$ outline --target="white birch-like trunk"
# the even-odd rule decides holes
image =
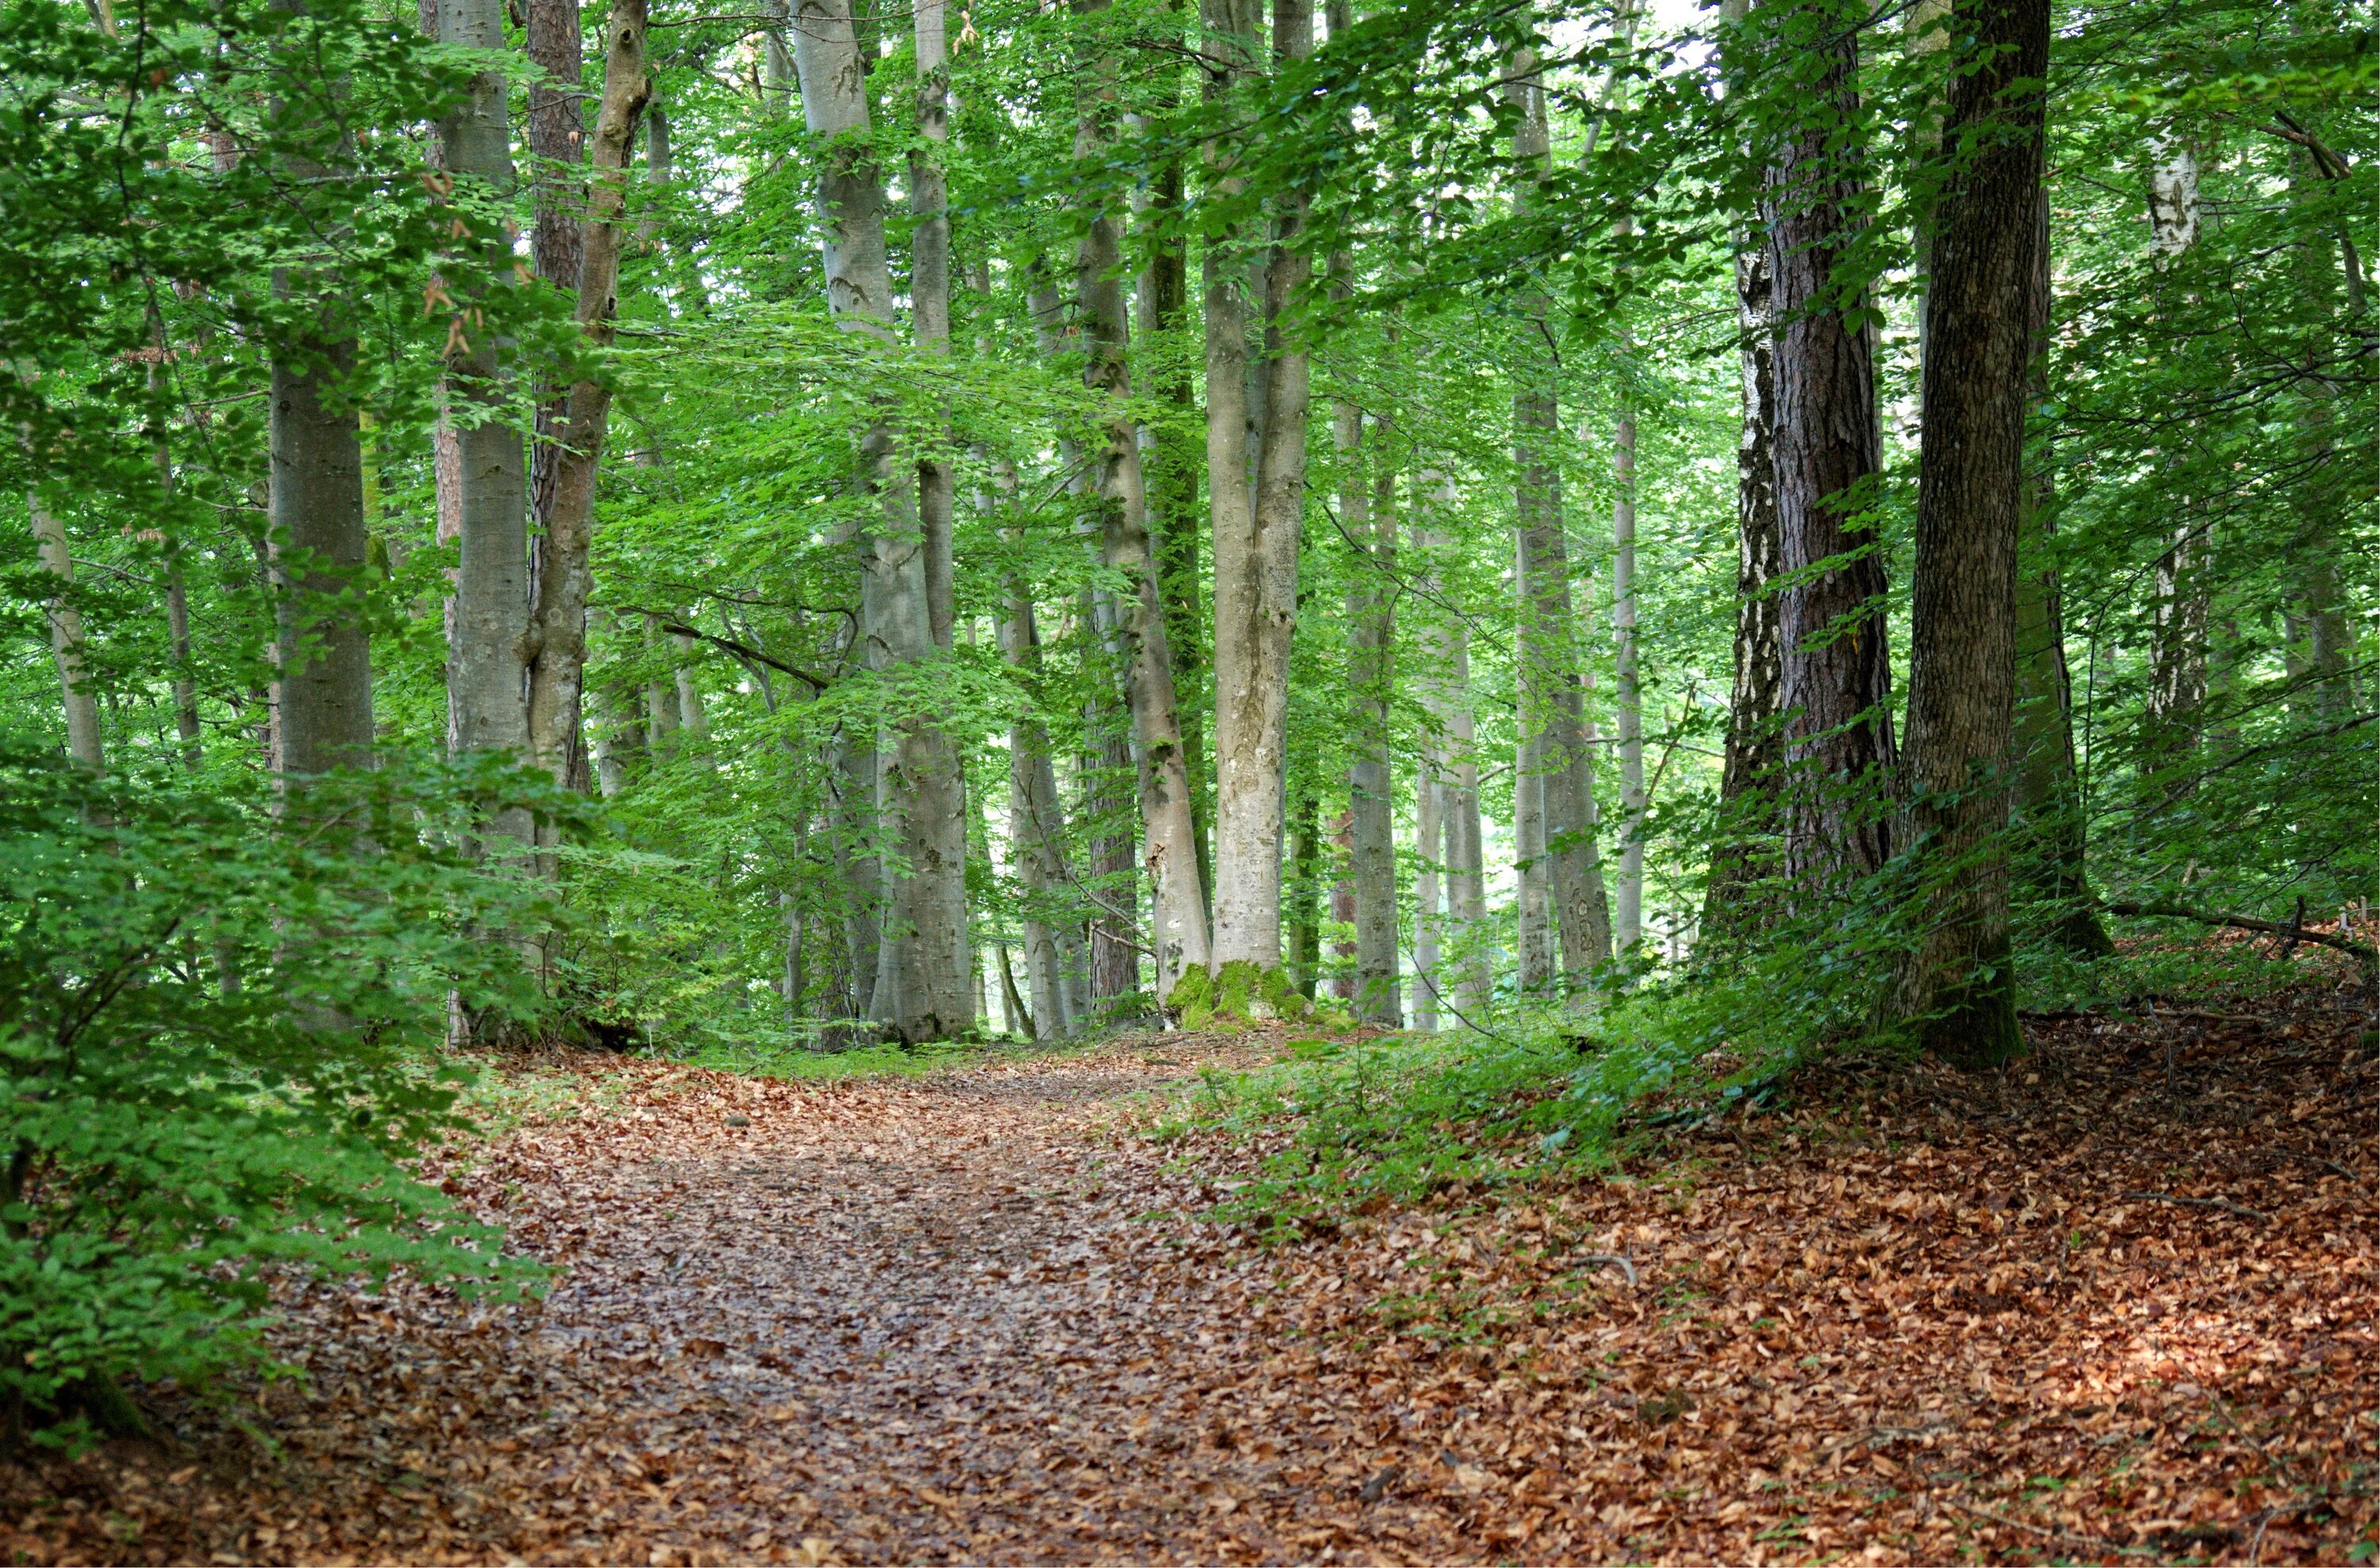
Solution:
[[[62,521],[42,504],[38,495],[28,492],[27,500],[41,563],[59,587],[44,606],[60,687],[68,758],[78,765],[95,772],[103,767],[103,748],[97,705],[84,666],[85,636],[80,614],[70,595],[73,579],[72,559]]]
[[[1444,790],[1438,777],[1442,759],[1434,742],[1426,751],[1416,790],[1414,858],[1415,863],[1413,960],[1415,975],[1414,1027],[1425,1033],[1438,1030],[1440,978],[1441,870],[1444,839],[1442,821]]]
[[[1624,954],[1641,940],[1645,853],[1643,839],[1646,808],[1635,581],[1635,489],[1636,428],[1633,411],[1623,409],[1617,425],[1614,443],[1613,564],[1614,628],[1618,744],[1621,775],[1622,841],[1614,937],[1617,947]]]
[[[2211,523],[2204,504],[2192,496],[2175,496],[2177,519],[2154,572],[2152,669],[2144,715],[2151,767],[2174,764],[2194,748],[2200,713],[2207,694],[2207,639],[2213,572]],[[2199,171],[2193,150],[2177,130],[2169,128],[2153,139],[2149,179],[2149,212],[2152,252],[2161,258],[2178,258],[2197,245],[2201,225]]]

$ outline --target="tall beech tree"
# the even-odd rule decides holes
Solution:
[[[1765,205],[1774,332],[1772,444],[1780,566],[1788,585],[1779,593],[1787,790],[1784,864],[1805,896],[1841,890],[1847,880],[1880,870],[1892,851],[1888,800],[1896,762],[1890,715],[1885,560],[1861,509],[1871,504],[1880,455],[1866,288],[1840,264],[1846,237],[1855,232],[1865,200],[1865,149],[1857,142],[1857,30],[1832,0],[1777,4],[1768,40],[1773,65],[1791,70],[1800,88],[1769,172]]]
[[[971,1020],[963,954],[965,812],[958,760],[948,737],[925,712],[913,675],[935,650],[914,459],[905,463],[892,423],[878,410],[857,434],[858,478],[874,503],[854,539],[860,563],[862,657],[896,709],[878,768],[876,804],[889,849],[869,1015],[902,1039],[934,1039],[963,1029]],[[864,59],[848,0],[816,0],[796,10],[795,64],[808,130],[830,148],[818,188],[826,234],[826,288],[830,309],[846,330],[888,346],[892,343],[893,296],[886,245],[883,183],[872,144]]]
[[[1933,872],[1927,922],[1903,983],[1902,1005],[1917,1015],[1919,1039],[1954,1060],[1983,1065],[2007,1060],[2023,1049],[2016,1022],[2006,835],[2015,688],[2018,541],[2024,504],[2024,436],[2045,128],[2050,11],[2048,0],[1976,0],[1963,12],[1945,137],[1958,159],[1944,181],[1933,228],[1912,608],[1907,774],[1910,820]]]

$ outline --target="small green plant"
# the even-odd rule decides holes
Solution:
[[[99,776],[27,747],[0,742],[0,1135],[7,1152],[0,1218],[0,1399],[13,1431],[34,1426],[55,1440],[140,1425],[116,1380],[173,1378],[191,1385],[261,1352],[249,1325],[263,1298],[263,1270],[415,1275],[503,1290],[528,1285],[535,1272],[501,1256],[500,1236],[410,1173],[412,1156],[472,1130],[458,1098],[473,1073],[443,1054],[450,995],[495,1033],[533,1024],[540,1003],[517,936],[540,929],[547,914],[535,881],[475,862],[461,850],[489,801],[539,784],[497,769],[424,762],[325,780],[277,803],[269,782],[240,775],[193,779],[177,766],[130,760]]]

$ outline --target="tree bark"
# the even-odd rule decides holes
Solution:
[[[1467,1020],[1479,1020],[1490,998],[1493,979],[1488,952],[1475,719],[1470,704],[1467,625],[1459,615],[1442,610],[1425,624],[1422,699],[1437,725],[1439,797],[1444,840],[1445,923],[1439,929],[1440,973],[1439,998]],[[1452,481],[1441,474],[1422,480],[1428,504],[1449,514],[1456,507]],[[1427,561],[1434,561],[1446,546],[1445,533],[1418,519],[1415,530],[1415,551]],[[1456,962],[1451,989],[1442,972],[1450,945]],[[1438,597],[1437,580],[1432,574],[1423,579],[1432,600]]]
[[[1399,989],[1399,919],[1389,740],[1392,687],[1393,602],[1384,584],[1395,570],[1394,471],[1388,420],[1375,418],[1369,445],[1364,440],[1364,411],[1350,399],[1334,401],[1334,440],[1339,456],[1341,523],[1358,553],[1346,593],[1351,711],[1349,917],[1355,929],[1351,996],[1357,1021],[1394,1028],[1402,1023]]]
[[[277,610],[279,689],[273,767],[286,780],[370,764],[373,736],[368,622],[353,603],[342,603],[364,568],[368,550],[359,431],[354,408],[339,407],[340,383],[353,371],[354,343],[346,341],[310,344],[298,355],[277,356],[272,369],[269,443],[271,458],[270,518],[281,596]]]
[[[547,517],[529,668],[529,732],[532,752],[561,785],[572,787],[584,770],[583,705],[594,498],[611,399],[610,388],[600,381],[583,379],[569,387],[557,444],[553,493]],[[646,0],[614,0],[606,24],[604,84],[592,152],[593,177],[584,231],[577,243],[577,322],[591,350],[611,346],[627,180],[638,118],[650,90],[645,58]]]
[[[1413,958],[1415,976],[1413,1027],[1425,1034],[1438,1030],[1440,978],[1439,933],[1441,922],[1441,869],[1445,835],[1443,828],[1443,787],[1439,779],[1441,759],[1439,748],[1434,739],[1425,748],[1422,769],[1416,783],[1414,857],[1415,867]]]
[[[1287,693],[1304,503],[1311,361],[1289,315],[1308,277],[1309,264],[1296,245],[1306,194],[1295,188],[1282,193],[1265,286],[1265,421],[1258,449],[1257,495],[1245,527],[1218,514],[1215,522],[1217,823],[1214,959],[1272,968],[1281,963],[1281,851],[1285,784]],[[1310,55],[1314,38],[1312,0],[1273,0],[1272,46],[1275,62],[1285,65]],[[1210,443],[1210,492],[1231,488],[1213,481],[1231,470],[1214,464]]]
[[[917,0],[914,13],[918,147],[909,157],[911,206],[917,221],[911,240],[911,298],[915,339],[919,347],[932,354],[948,354],[951,326],[950,225],[942,152],[949,140],[949,72],[946,45],[946,0]],[[955,620],[952,535],[955,474],[952,464],[929,455],[918,463],[920,510],[926,553],[927,590],[935,647],[952,648]]]
[[[1061,936],[1069,923],[1050,918],[1051,908],[1064,897],[1071,880],[1065,865],[1065,829],[1046,728],[1037,714],[1027,711],[1012,721],[1010,754],[1009,844],[1027,900],[1021,915],[1036,1038],[1057,1038],[1072,1033],[1077,1023],[1069,965],[1062,950]],[[1003,658],[1024,678],[1038,674],[1039,643],[1032,603],[1020,579],[1011,578],[1005,614],[998,628]]]
[[[79,611],[72,600],[73,565],[62,521],[43,504],[38,494],[29,491],[26,498],[42,565],[57,585],[44,607],[61,692],[68,759],[94,772],[104,767],[103,744],[95,698],[84,664],[85,636]]]
[[[2017,859],[2035,901],[2055,911],[2054,939],[2081,957],[2111,954],[2113,945],[2099,920],[2085,876],[2085,823],[2078,780],[2070,679],[2063,639],[2060,577],[2054,558],[2054,460],[2045,445],[2033,456],[2022,494],[2016,617],[2015,808],[2018,821]],[[2046,189],[2036,201],[2036,229],[2028,307],[2029,346],[2028,399],[2036,410],[2049,396],[2046,374],[2052,298]]]
[[[1119,216],[1111,207],[1095,213],[1077,251],[1077,280],[1090,331],[1085,384],[1111,397],[1114,410],[1104,421],[1098,464],[1103,563],[1129,584],[1118,602],[1112,638],[1120,656],[1132,723],[1144,864],[1153,891],[1154,923],[1149,944],[1155,956],[1157,995],[1167,997],[1187,966],[1208,967],[1212,956],[1205,892],[1199,881],[1198,841],[1157,562],[1150,543],[1138,427],[1123,413],[1130,389]],[[1079,120],[1075,152],[1078,162],[1097,157],[1110,136],[1114,105],[1105,61],[1095,79],[1099,84]],[[1085,10],[1104,9],[1106,0],[1085,0]]]
[[[1772,438],[1774,328],[1767,249],[1760,243],[1740,240],[1734,265],[1742,385],[1737,497],[1738,551],[1732,682],[1717,838],[1711,859],[1702,926],[1703,939],[1722,941],[1755,930],[1760,921],[1752,894],[1771,870],[1769,845],[1778,834],[1778,770],[1782,760],[1780,601],[1770,588],[1781,568]]]
[[[965,966],[964,818],[956,748],[918,711],[926,701],[911,678],[935,650],[914,465],[900,462],[891,425],[880,418],[861,435],[858,456],[882,515],[857,541],[862,579],[862,630],[868,663],[905,711],[892,724],[892,745],[878,765],[878,805],[889,850],[870,1015],[899,1039],[913,1041],[949,1037],[972,1025]],[[889,340],[894,304],[885,239],[883,183],[870,146],[866,67],[848,0],[804,0],[795,17],[795,62],[808,130],[826,145],[820,201],[826,223],[825,269],[829,309],[845,329]]]
[[[1521,753],[1517,760],[1515,823],[1522,863],[1520,963],[1524,990],[1559,991],[1586,1004],[1588,978],[1611,954],[1610,911],[1597,841],[1600,820],[1593,790],[1590,736],[1585,720],[1577,637],[1582,618],[1572,611],[1557,447],[1560,419],[1547,299],[1531,291],[1520,302],[1530,335],[1513,399],[1518,612],[1515,650],[1520,705]],[[1515,157],[1542,171],[1550,152],[1545,96],[1536,55],[1524,49],[1512,60],[1505,92],[1520,112],[1514,144]]]
[[[455,316],[447,363],[447,421],[453,436],[454,499],[460,559],[455,580],[448,672],[450,748],[458,753],[489,750],[525,754],[529,742],[524,676],[529,625],[526,466],[522,438],[507,420],[514,390],[507,349],[466,310]],[[480,181],[498,199],[510,195],[514,181],[504,76],[492,68],[474,77],[469,92],[439,126],[440,158],[447,172]],[[506,45],[501,0],[440,0],[436,17],[440,42],[482,50],[500,51]],[[513,812],[492,824],[499,835],[525,841],[531,828],[526,812]],[[484,259],[492,271],[500,271],[510,258],[494,254]]]
[[[1946,143],[1959,152],[1937,211],[1929,311],[1932,351],[1923,381],[1923,444],[1913,577],[1908,766],[1911,821],[1932,873],[1928,923],[1901,991],[1924,1044],[1965,1065],[1987,1066],[2018,1055],[2006,833],[2014,685],[2017,544],[2023,488],[2023,443],[2050,23],[2048,0],[1971,0],[1972,54],[1954,77]]]
[[[2211,520],[2197,497],[2175,496],[2178,521],[2155,567],[2151,676],[2143,715],[2142,756],[2144,793],[2154,799],[2164,793],[2156,774],[2186,766],[2197,747],[2207,692],[2207,643],[2213,563]],[[2177,259],[2196,246],[2200,233],[2199,170],[2192,148],[2176,128],[2159,135],[2152,149],[2149,201],[2153,252],[2161,259]]]
[[[1618,750],[1621,775],[1622,845],[1613,942],[1622,954],[1633,950],[1641,939],[1645,874],[1644,834],[1648,807],[1645,767],[1635,583],[1636,427],[1633,410],[1623,405],[1614,434],[1613,568],[1615,670]]]
[[[531,156],[532,226],[530,249],[536,277],[557,288],[577,288],[581,273],[583,180],[580,172],[587,160],[582,86],[584,55],[579,0],[526,0],[525,54],[539,72],[527,88],[526,136]],[[529,457],[529,504],[533,520],[549,525],[556,500],[569,394],[567,388],[540,386]],[[555,567],[546,535],[532,534],[532,600],[541,596],[544,576]]]
[[[1890,853],[1889,798],[1895,764],[1885,619],[1886,574],[1873,529],[1859,515],[1880,463],[1870,338],[1862,300],[1843,300],[1833,274],[1840,245],[1854,229],[1863,179],[1862,150],[1841,145],[1843,126],[1856,124],[1857,33],[1832,0],[1806,0],[1798,18],[1817,31],[1811,115],[1789,131],[1764,199],[1776,322],[1774,452],[1780,567],[1797,580],[1779,596],[1788,789],[1784,858],[1798,895],[1815,906],[1883,867]]]
[[[1191,818],[1202,895],[1213,887],[1211,825],[1213,781],[1200,688],[1206,666],[1201,558],[1205,518],[1198,510],[1199,458],[1187,433],[1199,415],[1184,333],[1188,316],[1184,165],[1179,154],[1159,164],[1148,188],[1149,262],[1138,286],[1139,358],[1148,395],[1170,410],[1144,438],[1147,503],[1159,574],[1158,587],[1174,674],[1183,754],[1189,781]],[[1178,105],[1178,78],[1169,75],[1158,83],[1160,110]]]

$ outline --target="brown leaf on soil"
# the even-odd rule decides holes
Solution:
[[[1121,1096],[1261,1056],[1266,1041],[1165,1037],[1165,1071],[1142,1050],[988,1066],[926,1079],[795,1086],[607,1057],[573,1060],[589,1092],[442,1172],[525,1250],[565,1268],[544,1302],[496,1309],[415,1285],[284,1288],[273,1340],[305,1376],[253,1387],[241,1412],[145,1390],[174,1443],[38,1459],[0,1471],[0,1547],[16,1562],[862,1562],[893,1561],[2335,1561],[2374,1534],[2374,1064],[2349,1015],[2316,995],[2278,1027],[2070,1015],[2034,1026],[2034,1054],[2000,1077],[1835,1065],[1797,1079],[1792,1111],[1671,1136],[1612,1181],[1584,1176],[1378,1208],[1272,1249],[1198,1214],[1262,1152],[1207,1136],[1157,1147],[1118,1125]]]

